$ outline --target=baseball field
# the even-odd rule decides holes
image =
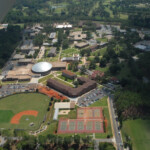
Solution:
[[[50,100],[49,100],[48,96],[42,94],[34,93],[25,93],[23,94],[17,94],[0,99],[0,128],[9,129],[20,129],[33,130],[38,129],[46,116],[48,105]]]

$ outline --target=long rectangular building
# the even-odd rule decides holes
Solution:
[[[63,84],[58,81],[51,79],[50,78],[47,82],[47,86],[48,86],[56,90],[57,90],[62,93],[70,97],[77,97],[82,95],[97,87],[97,86],[96,82],[87,78],[81,77],[79,78],[78,79],[79,83],[81,84],[83,85],[81,85],[77,88],[72,88],[68,86]]]

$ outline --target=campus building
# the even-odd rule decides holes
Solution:
[[[56,55],[56,47],[52,47],[48,53],[48,57],[55,57]]]
[[[78,76],[72,72],[68,70],[63,70],[62,72],[62,76],[66,77],[70,79],[74,79]]]
[[[96,82],[84,77],[80,77],[79,79],[78,77],[78,81],[80,85],[78,88],[73,88],[63,84],[58,81],[51,79],[50,78],[47,82],[47,86],[49,86],[51,88],[55,88],[53,89],[57,90],[62,93],[70,97],[77,97],[82,95],[97,87],[97,86]]]

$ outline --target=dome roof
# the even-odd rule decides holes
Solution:
[[[37,64],[33,65],[32,70],[33,72],[38,73],[44,73],[50,71],[52,67],[52,64],[47,62],[38,62],[40,63],[35,63]]]

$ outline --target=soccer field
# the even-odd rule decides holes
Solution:
[[[7,98],[0,99],[0,128],[11,129],[23,129],[34,130],[39,128],[47,112],[48,105],[50,100],[49,100],[48,96],[42,94],[34,93],[25,93],[23,94],[18,94],[6,97]],[[19,113],[25,111],[29,111],[27,110],[31,111],[32,110],[38,112],[38,114],[37,116],[27,115],[23,115],[19,121],[19,124],[11,124],[11,121],[12,117]],[[29,125],[32,124],[32,126]]]

